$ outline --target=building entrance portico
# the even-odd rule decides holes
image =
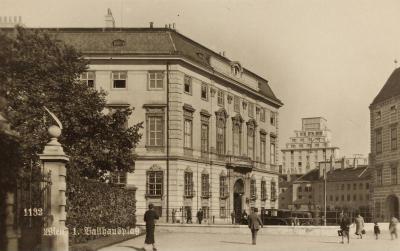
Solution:
[[[391,217],[394,217],[399,218],[399,200],[397,196],[392,194],[388,196],[386,201],[387,211],[387,215],[389,221]]]
[[[241,214],[243,210],[243,203],[244,187],[244,183],[242,179],[237,179],[234,185],[233,194],[233,204],[235,215],[235,221],[236,223],[240,222],[241,218]]]

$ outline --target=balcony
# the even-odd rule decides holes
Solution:
[[[252,170],[254,166],[253,162],[250,157],[244,156],[239,156],[227,155],[226,158],[226,164],[228,168],[243,168],[248,170],[246,171],[250,171]]]

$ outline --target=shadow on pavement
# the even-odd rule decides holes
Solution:
[[[223,243],[236,244],[240,244],[251,245],[249,243],[241,242],[227,241],[219,241]]]
[[[133,249],[137,251],[144,251],[146,250],[142,247],[138,248],[139,247],[129,246],[118,246],[120,247],[124,247]]]

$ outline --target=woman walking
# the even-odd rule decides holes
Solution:
[[[349,218],[348,218],[347,214],[343,214],[343,216],[341,218],[340,224],[340,228],[342,239],[342,245],[344,242],[344,237],[348,238],[347,239],[347,243],[349,243],[349,232],[351,223]]]
[[[398,238],[397,233],[397,226],[398,222],[399,222],[397,218],[393,216],[390,221],[389,227],[390,235],[391,233],[391,237],[392,241],[394,238],[392,237]]]
[[[155,220],[159,219],[159,218],[158,214],[154,211],[153,207],[154,207],[152,203],[150,203],[148,207],[149,209],[145,212],[144,219],[145,223],[146,221],[146,233],[145,244],[152,244],[153,250],[153,251],[157,251],[156,247],[155,246],[154,234],[155,226]]]
[[[365,230],[364,229],[364,220],[362,216],[358,213],[357,217],[355,219],[356,228],[356,232],[355,234],[360,237],[361,240],[362,238],[362,236]]]

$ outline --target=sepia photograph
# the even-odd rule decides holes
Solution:
[[[400,213],[400,141],[400,0],[56,0],[0,0],[0,251],[181,251],[263,250],[276,251],[399,250],[398,227]]]

